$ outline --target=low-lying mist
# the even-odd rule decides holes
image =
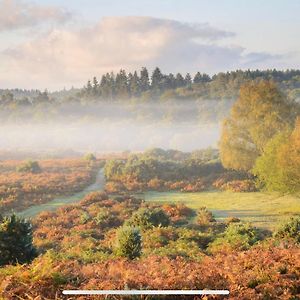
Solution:
[[[172,148],[184,151],[190,151],[211,146],[215,147],[219,138],[221,120],[227,115],[231,105],[230,101],[225,102],[209,100],[205,101],[187,100],[177,101],[172,101],[145,103],[124,103],[120,102],[114,103],[75,103],[48,105],[24,109],[9,116],[0,127],[0,150],[15,151],[31,151],[35,152],[71,149],[80,152],[92,151],[97,153],[127,151],[140,151],[153,147],[158,147],[168,149]]]

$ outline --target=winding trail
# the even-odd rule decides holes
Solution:
[[[16,213],[19,216],[25,218],[29,218],[33,217],[43,211],[52,211],[57,209],[58,208],[67,204],[70,204],[78,202],[86,195],[91,192],[96,191],[100,191],[103,189],[105,181],[103,168],[101,169],[100,169],[96,177],[96,178],[95,182],[81,191],[70,196],[64,196],[58,197],[54,199],[49,202],[32,206],[20,212]]]

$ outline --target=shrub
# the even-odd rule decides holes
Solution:
[[[233,216],[229,216],[231,217],[227,217],[225,221],[226,224],[234,223],[238,223],[242,221],[238,218]]]
[[[216,252],[220,250],[226,249],[237,250],[247,250],[258,241],[261,239],[261,235],[257,228],[253,227],[249,224],[235,223],[230,223],[223,234],[210,244],[209,248],[211,252]]]
[[[249,179],[245,180],[236,180],[230,181],[222,185],[221,188],[222,190],[226,190],[234,192],[253,192],[257,191],[256,185],[254,181]]]
[[[162,189],[163,185],[164,182],[161,180],[157,178],[154,178],[148,181],[150,182],[147,183],[147,187],[150,189],[154,190],[158,190]]]
[[[79,223],[82,224],[86,224],[91,218],[88,212],[85,211],[81,214]]]
[[[21,172],[32,173],[40,173],[41,171],[41,169],[38,162],[37,161],[33,161],[29,160],[25,162],[16,168],[17,172]]]
[[[128,226],[124,226],[119,229],[117,233],[117,242],[115,251],[116,255],[123,257],[125,257],[132,260],[138,257],[140,257],[142,249],[142,239],[140,233],[140,232],[137,228]]]
[[[108,200],[108,195],[106,193],[102,192],[91,192],[85,196],[83,200],[81,200],[81,204],[86,206],[89,205],[107,200]]]
[[[96,158],[94,154],[92,153],[88,153],[84,155],[84,160],[89,161],[87,162],[92,162],[96,161]]]
[[[170,218],[170,220],[173,224],[180,225],[187,224],[189,220],[188,219],[193,216],[195,215],[195,211],[184,204],[178,203],[180,204],[164,204],[162,207],[162,208]]]
[[[276,233],[275,231],[275,236],[276,238],[287,239],[291,239],[296,241],[294,242],[300,243],[300,216],[296,217],[293,217],[287,222],[280,227]]]
[[[121,192],[125,190],[124,184],[120,182],[108,181],[110,182],[106,182],[105,187],[105,191],[109,193],[117,193]]]
[[[23,219],[19,218],[15,215],[10,216],[2,218],[0,218],[1,223],[0,224],[0,265],[19,263],[24,263],[30,261],[35,256],[36,252],[33,246],[32,241],[32,227],[30,223]]]
[[[197,223],[200,225],[208,225],[213,222],[215,222],[215,220],[213,216],[212,212],[208,211],[206,207],[202,207],[198,210],[197,215]]]
[[[134,213],[130,219],[126,221],[126,224],[131,226],[138,227],[142,229],[146,229],[150,228],[154,226],[160,226],[164,227],[169,225],[170,221],[169,217],[166,214],[162,209],[158,208],[153,209],[147,208],[141,208],[135,213]]]

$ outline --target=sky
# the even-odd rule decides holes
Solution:
[[[198,71],[212,74],[223,71],[242,69],[261,69],[272,68],[283,69],[300,68],[300,0],[196,0],[74,0],[70,1],[46,0],[0,0],[0,88],[11,88],[59,90],[64,88],[81,87],[94,76],[100,78],[103,73],[124,69],[131,71],[146,66],[151,70],[158,65],[164,73],[174,72],[193,73]]]

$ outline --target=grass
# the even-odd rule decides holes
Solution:
[[[217,220],[222,220],[229,216],[234,216],[239,218],[243,221],[250,222],[254,225],[262,228],[273,229],[278,226],[280,222],[284,221],[293,215],[300,215],[300,197],[298,196],[287,195],[283,196],[275,193],[264,193],[260,192],[244,193],[225,192],[215,191],[209,192],[188,193],[174,192],[147,192],[142,196],[147,201],[159,203],[183,203],[192,208],[195,209],[205,206],[212,211]]]
[[[90,192],[102,190],[104,186],[104,182],[103,169],[100,169],[100,170],[97,175],[95,182],[80,192],[76,193],[71,196],[64,196],[53,199],[53,200],[43,204],[34,205],[28,208],[23,211],[16,213],[18,215],[24,218],[31,218],[44,211],[53,211],[62,206],[78,202],[85,196]]]

